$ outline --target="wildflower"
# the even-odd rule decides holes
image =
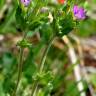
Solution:
[[[25,5],[23,6],[28,6],[30,4],[31,0],[21,0],[21,3]]]
[[[81,7],[80,9],[76,4],[73,9],[74,17],[75,15],[76,19],[78,19],[82,20],[86,18],[86,13],[84,9]]]
[[[60,4],[64,4],[65,0],[58,0],[59,5]]]

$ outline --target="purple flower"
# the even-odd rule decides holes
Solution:
[[[31,0],[21,0],[21,3],[25,5],[23,6],[28,6],[30,4]]]
[[[78,19],[82,20],[86,18],[86,13],[84,9],[83,8],[79,8],[76,4],[73,9],[74,15],[76,18],[77,19]]]

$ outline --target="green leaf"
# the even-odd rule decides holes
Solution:
[[[19,46],[23,48],[30,47],[32,47],[32,44],[28,42],[28,41],[24,39],[25,40],[20,40],[22,41],[17,42],[17,46]]]
[[[44,85],[46,85],[53,80],[53,76],[51,72],[49,70],[48,72],[40,74],[41,79],[40,77],[40,83]]]
[[[23,30],[26,29],[27,25],[26,26],[26,22],[22,13],[22,9],[18,6],[18,9],[17,7],[15,18],[16,16],[16,21],[19,27],[23,29]]]
[[[53,34],[52,31],[53,33],[51,26],[48,24],[43,24],[39,31],[40,31],[40,32],[42,39],[43,42],[47,42],[48,43],[52,34]]]

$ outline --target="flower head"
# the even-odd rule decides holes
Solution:
[[[23,6],[28,6],[30,4],[31,0],[21,0],[21,3],[25,5]]]
[[[79,8],[76,4],[73,9],[74,17],[75,15],[76,19],[81,19],[82,20],[86,18],[86,13],[84,9],[83,8]]]
[[[59,5],[60,4],[64,4],[65,0],[58,0]]]

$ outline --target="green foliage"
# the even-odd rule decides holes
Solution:
[[[27,26],[26,23],[26,19],[25,21],[24,17],[22,13],[22,9],[18,6],[17,10],[16,11],[16,20],[20,27],[21,28],[24,30],[25,30]]]
[[[17,46],[19,46],[23,48],[29,47],[33,47],[31,46],[33,45],[26,40],[24,39],[21,41],[17,42]]]
[[[5,35],[10,33],[13,34],[14,32],[17,37],[17,29],[19,28],[24,36],[21,40],[17,42],[15,52],[16,50],[16,54],[11,48],[12,51],[9,51],[9,48],[7,48],[8,52],[4,52],[6,51],[0,53],[0,96],[11,96],[14,90],[16,91],[17,96],[31,96],[30,94],[33,88],[35,89],[34,86],[34,82],[37,82],[37,85],[36,96],[80,96],[80,93],[77,87],[78,81],[77,83],[73,77],[73,70],[76,65],[74,63],[74,66],[70,65],[69,59],[67,53],[68,49],[65,45],[64,49],[60,49],[55,46],[51,46],[50,42],[52,37],[56,37],[60,40],[60,44],[62,42],[61,37],[62,39],[62,36],[66,35],[73,30],[75,29],[73,28],[78,28],[78,32],[76,34],[80,36],[85,36],[83,37],[89,36],[93,34],[95,34],[96,27],[96,20],[88,19],[83,21],[77,20],[74,19],[73,12],[73,8],[74,4],[83,4],[85,0],[81,0],[77,1],[73,0],[66,0],[69,1],[62,5],[57,3],[55,3],[51,0],[31,0],[31,3],[26,7],[22,5],[19,1],[13,0],[8,8],[3,12],[7,13],[2,15],[4,15],[2,19],[0,19],[0,33],[5,34]],[[31,41],[35,34],[40,36],[38,42],[35,43]],[[21,74],[19,78],[20,80],[18,88],[15,90],[16,85],[18,76],[18,72],[19,73],[17,69],[21,72]],[[0,0],[0,12],[5,4],[6,4],[5,0]],[[91,76],[91,81],[94,86],[96,86],[96,83],[95,76]],[[44,55],[45,46],[47,47],[50,45],[48,52],[44,58],[42,59]],[[42,61],[44,61],[44,69],[41,73],[40,68],[40,61],[42,66]],[[24,53],[19,56],[19,51],[17,47],[21,48],[21,49]],[[9,43],[7,44],[12,47],[13,42]],[[1,45],[5,46],[6,41],[5,43],[4,41]],[[18,64],[19,62],[19,68],[17,68]],[[96,0],[92,0],[95,2]],[[87,88],[85,84],[86,89]]]
[[[65,15],[65,18],[63,18],[59,21],[60,23],[60,28],[61,26],[60,31],[61,29],[60,35],[63,36],[67,34],[72,31],[75,25],[75,22],[73,22],[72,13],[67,14],[69,15]]]

